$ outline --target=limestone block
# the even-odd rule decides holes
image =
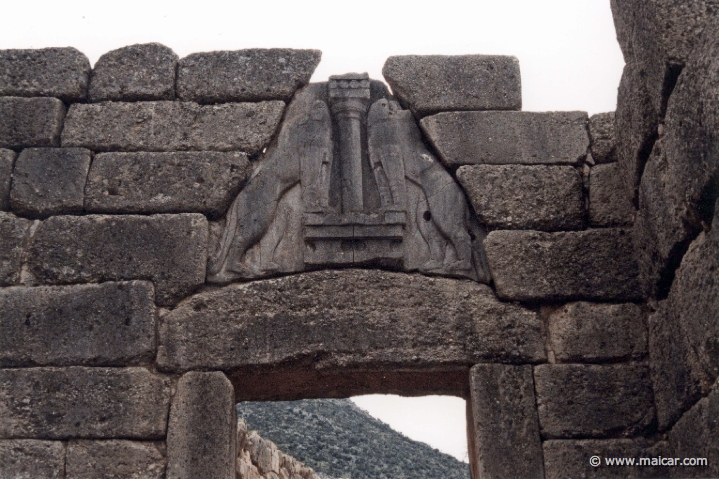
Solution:
[[[582,176],[575,168],[568,166],[482,165],[468,165],[460,167],[457,171],[457,177],[467,193],[480,222],[488,227],[507,229],[527,229],[549,231],[583,229],[585,222],[585,206],[583,192]]]
[[[103,153],[96,156],[90,169],[86,188],[85,207],[89,213],[156,213],[199,212],[217,218],[223,214],[251,173],[250,165],[246,155],[240,152],[172,152],[168,153]]]
[[[634,219],[635,211],[630,192],[626,187],[623,168],[617,163],[595,165],[591,168],[589,180],[589,220],[590,226],[599,227],[611,227],[631,225]]]
[[[665,187],[673,182],[667,156],[663,147],[663,140],[655,144],[654,150],[646,166],[639,190],[639,205],[632,233],[641,274],[641,279],[646,290],[654,297],[665,297],[671,284],[674,272],[689,242],[699,231],[699,226],[688,219],[696,220],[696,215],[688,211],[683,188],[679,190]]]
[[[16,156],[14,151],[0,148],[0,211],[8,211],[10,207],[10,203],[9,201],[11,185],[12,173]]]
[[[560,301],[579,299],[599,301],[629,301],[642,298],[638,280],[638,268],[633,256],[634,250],[629,232],[621,229],[597,229],[577,232],[546,233],[533,231],[492,231],[484,241],[491,274],[499,297],[506,300],[527,301],[547,300]]]
[[[170,398],[171,380],[142,368],[101,368],[70,367],[56,368],[0,369],[0,438],[40,438],[47,439],[96,438],[161,439],[165,435]]]
[[[95,151],[171,151],[204,150],[224,151],[241,150],[253,156],[266,147],[280,122],[285,104],[281,100],[255,103],[232,103],[202,106],[191,102],[159,102],[75,104],[70,107],[62,135],[62,147],[85,147]]]
[[[422,128],[438,152],[442,161],[449,167],[471,164],[555,164],[576,165],[586,157],[589,141],[586,126],[588,120],[585,112],[560,112],[546,113],[524,112],[443,112],[424,119],[420,122]]]
[[[482,364],[472,367],[470,373],[471,415],[468,419],[473,436],[470,441],[474,446],[472,465],[476,465],[478,477],[544,478],[542,450],[532,374],[532,365],[517,366],[494,364]]]
[[[45,147],[60,146],[60,134],[63,128],[63,122],[66,111],[64,104],[56,98],[34,98],[0,97],[0,148],[7,148],[18,149],[30,147]]]
[[[520,110],[522,102],[521,91],[521,75],[517,58],[508,56],[474,55],[442,56],[438,55],[409,55],[407,56],[391,56],[386,60],[382,73],[393,92],[401,102],[419,116],[454,110]]]
[[[488,360],[523,363],[543,361],[545,357],[540,325],[536,313],[516,305],[499,302],[487,286],[468,281],[370,270],[326,270],[281,278],[232,285],[210,292],[198,294],[162,318],[158,363],[162,369],[177,371],[199,368],[227,369],[283,364],[304,370],[308,366],[301,358],[322,357],[316,367],[329,368],[382,366],[394,370],[401,366],[424,367],[475,363]]]
[[[192,54],[180,60],[178,68],[177,92],[179,99],[205,103],[277,100],[289,101],[297,89],[307,84],[321,58],[321,50],[282,49],[251,49],[232,51],[217,51]]]
[[[90,64],[88,58],[82,53],[74,48],[45,48],[43,49],[30,49],[0,50],[0,96],[37,97],[56,97],[67,103],[85,100],[90,70]]]
[[[10,203],[14,212],[25,216],[42,217],[59,214],[81,213],[83,210],[85,185],[91,161],[91,151],[81,148],[27,148],[22,151],[16,160],[13,176]]]
[[[64,471],[65,447],[63,443],[58,441],[24,440],[0,440],[0,479],[65,479]]]
[[[547,479],[575,479],[579,478],[616,479],[669,479],[670,467],[632,467],[610,466],[606,465],[605,458],[635,458],[638,464],[639,458],[671,457],[667,442],[652,443],[645,439],[621,439],[593,440],[551,440],[543,442],[543,449],[545,461],[545,473]],[[594,455],[600,458],[600,466],[592,466],[589,461]]]
[[[237,422],[234,390],[228,379],[221,372],[191,372],[184,375],[179,381],[176,394],[173,399],[170,415],[167,442],[168,466],[167,479],[235,479],[235,465],[237,453]]]
[[[139,279],[150,279],[155,283],[157,305],[170,305],[187,295],[204,282],[206,265],[208,224],[206,218],[199,214],[177,214],[179,215],[123,216],[89,215],[84,217],[60,216],[51,217],[38,227],[29,251],[28,266],[37,281],[42,284],[64,284]]]
[[[650,345],[652,373],[660,428],[667,428],[702,395],[707,393],[711,385],[719,375],[719,322],[716,317],[719,306],[719,230],[715,225],[709,233],[703,233],[691,244],[678,269],[667,300],[661,303],[658,311],[650,320]],[[714,225],[719,224],[715,216]]]
[[[607,112],[593,115],[589,118],[588,125],[588,129],[590,141],[590,150],[594,161],[598,164],[611,163],[617,161],[616,154],[615,121],[615,112]]]
[[[101,56],[96,63],[92,72],[88,94],[89,102],[112,101],[130,101],[173,100],[175,96],[175,85],[178,57],[170,48],[158,43],[148,43],[146,44],[136,44],[111,51]]]
[[[66,479],[100,479],[120,477],[130,479],[163,479],[165,476],[166,460],[163,442],[141,442],[122,440],[92,441],[87,440],[69,441],[67,448],[66,469]]]
[[[628,437],[642,434],[653,424],[655,416],[649,368],[643,364],[629,364],[605,365],[549,364],[535,366],[534,373],[539,418],[543,438],[571,438]]]
[[[669,313],[668,302],[664,301],[660,303],[658,311],[649,317],[649,340],[650,364],[659,429],[663,431],[667,429],[678,420],[682,413],[698,400],[702,394],[702,375],[698,374],[699,370],[692,368],[693,354],[681,326],[677,323],[678,317]]]
[[[100,366],[120,366],[146,363],[153,360],[155,351],[155,317],[154,294],[152,284],[143,280],[124,283],[105,283],[98,285],[80,285],[53,287],[20,287],[0,289],[0,367],[56,366],[77,365]]]
[[[603,304],[583,302],[568,303],[548,316],[548,334],[549,346],[557,362],[594,362],[642,359],[647,353],[647,328],[641,309],[636,305],[631,303],[617,304]]]
[[[0,242],[0,286],[14,285],[18,283],[20,276],[23,259],[30,233],[32,222],[26,219],[18,218],[13,215],[8,213],[0,212],[0,238],[2,238],[2,242]]]
[[[704,467],[679,467],[673,470],[673,477],[679,478],[684,477],[719,477],[719,382],[713,388],[709,395],[698,402],[679,420],[669,433],[669,441],[672,453],[675,457],[690,458],[706,458],[708,466]]]

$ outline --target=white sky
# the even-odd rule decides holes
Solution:
[[[194,52],[264,47],[316,48],[323,51],[323,59],[312,81],[326,80],[328,75],[368,71],[373,78],[381,79],[381,68],[387,56],[405,54],[504,54],[519,57],[522,77],[524,111],[585,110],[591,114],[614,110],[623,61],[616,39],[608,0],[473,0],[409,1],[375,0],[233,1],[205,0],[196,2],[137,0],[114,2],[98,0],[26,1],[3,1],[0,49],[73,46],[84,52],[93,64],[104,52],[134,43],[159,42],[171,47],[181,57]],[[454,398],[401,399],[390,397],[367,396],[356,400],[359,405],[402,432],[466,461],[463,400]]]

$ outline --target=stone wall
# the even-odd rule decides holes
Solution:
[[[94,67],[75,49],[0,50],[0,451],[0,477],[101,477],[234,478],[249,436],[237,435],[234,401],[337,397],[369,393],[448,394],[466,397],[473,477],[582,477],[615,477],[616,470],[588,466],[589,455],[717,457],[716,449],[691,437],[715,438],[713,383],[717,375],[717,233],[710,229],[714,198],[712,103],[712,85],[697,73],[713,66],[714,36],[708,35],[680,75],[661,124],[637,109],[655,107],[655,85],[631,86],[631,60],[622,84],[617,113],[522,112],[519,64],[512,56],[409,56],[388,58],[383,73],[393,93],[382,83],[357,74],[332,77],[328,83],[307,84],[321,54],[310,50],[251,50],[194,54],[182,59],[160,44],[136,45],[104,54]],[[620,40],[642,32],[633,17],[616,4]],[[702,153],[703,168],[687,164],[681,148]],[[657,478],[676,473],[665,468],[641,472]],[[651,142],[654,160],[646,161],[631,151],[645,151]],[[667,264],[679,265],[667,290]],[[699,474],[716,475],[717,459]],[[676,55],[666,65],[672,82]],[[679,185],[690,193],[675,199]]]

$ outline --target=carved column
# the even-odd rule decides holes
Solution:
[[[370,84],[368,74],[349,74],[330,77],[329,93],[333,115],[338,127],[339,133],[340,169],[342,173],[342,212],[362,212],[364,208],[363,199],[362,158],[362,122],[367,111],[370,99]]]

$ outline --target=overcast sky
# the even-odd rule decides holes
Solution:
[[[323,58],[312,81],[324,81],[329,75],[364,71],[381,80],[381,68],[387,56],[406,54],[498,54],[518,56],[522,75],[523,109],[529,111],[584,110],[591,114],[614,110],[623,61],[616,39],[608,0],[477,0],[405,1],[377,0],[231,1],[205,0],[192,2],[136,0],[117,2],[69,0],[39,1],[26,0],[3,3],[0,48],[39,48],[53,46],[73,46],[85,53],[93,64],[104,52],[134,43],[159,42],[172,48],[181,57],[194,52],[264,47],[316,48],[323,51]],[[399,399],[388,397],[364,397],[356,402],[381,419],[409,436],[425,442],[466,461],[466,441],[464,427],[464,401],[454,398]]]

